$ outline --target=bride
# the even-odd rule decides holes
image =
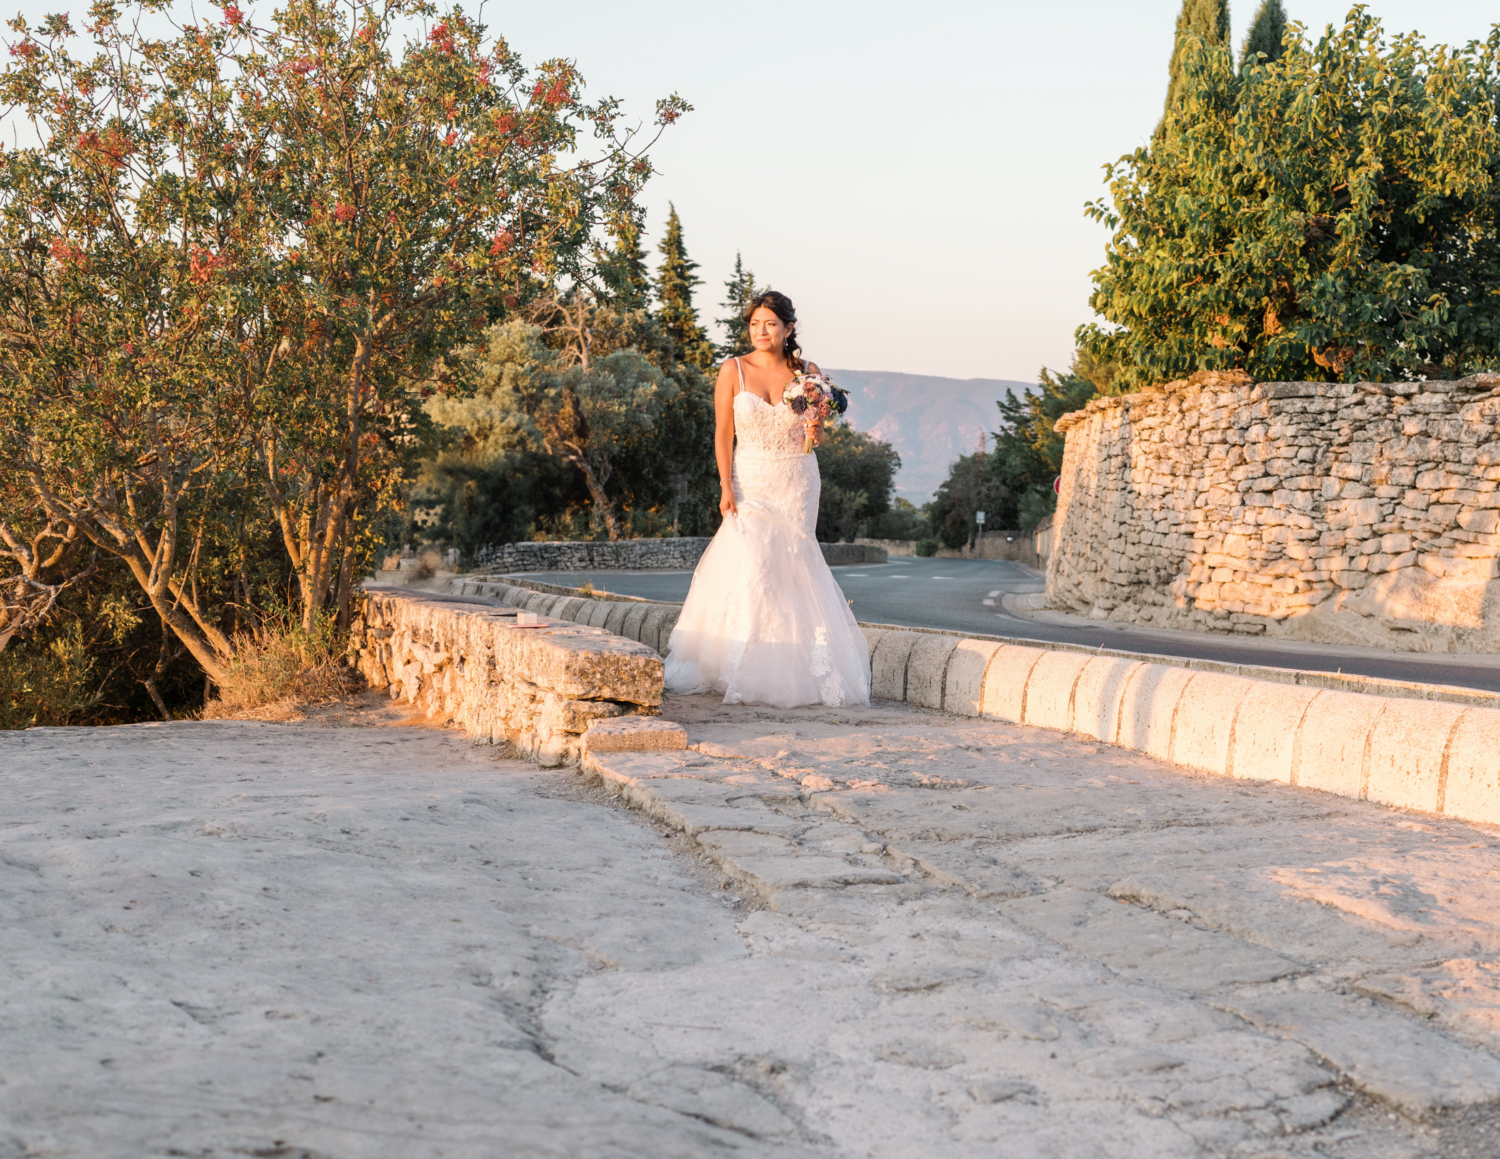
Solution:
[[[781,400],[786,386],[800,373],[818,373],[817,367],[801,360],[792,303],[785,295],[771,290],[753,299],[745,315],[755,352],[725,362],[716,384],[716,453],[720,477],[722,524],[696,568],[689,594],[670,639],[665,665],[665,687],[677,693],[723,692],[724,703],[790,707],[820,703],[831,706],[868,705],[871,688],[868,646],[814,538],[821,486],[816,455],[803,453],[804,437],[822,443],[823,425],[811,408],[803,418]]]

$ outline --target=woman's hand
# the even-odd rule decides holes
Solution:
[[[823,441],[825,432],[821,418],[811,414],[805,421],[805,429],[806,437],[812,440],[815,446],[820,445]]]
[[[719,504],[721,515],[737,514],[737,509],[731,485],[727,484],[721,484],[721,498]]]

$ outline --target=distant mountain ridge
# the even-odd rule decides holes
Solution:
[[[991,445],[990,435],[1000,423],[996,402],[1011,390],[1019,397],[1027,390],[1036,390],[1038,384],[1007,380],[971,379],[966,380],[890,372],[826,369],[831,381],[851,391],[848,418],[854,428],[892,444],[901,456],[902,467],[897,479],[897,494],[919,506],[930,499],[938,486],[947,478],[949,467],[959,456],[977,451],[982,431]]]

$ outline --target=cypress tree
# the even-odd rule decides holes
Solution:
[[[658,249],[663,257],[657,276],[658,317],[667,335],[672,339],[681,360],[706,368],[713,364],[714,349],[698,319],[692,300],[693,288],[702,283],[695,273],[699,265],[688,258],[683,240],[681,223],[674,206],[669,205],[670,211],[665,235]]]
[[[1286,15],[1281,0],[1263,0],[1261,5],[1251,25],[1242,48],[1238,67],[1242,72],[1247,61],[1256,53],[1262,54],[1267,62],[1276,60],[1282,53],[1282,39],[1287,24]]]
[[[650,287],[645,254],[640,244],[641,228],[637,222],[631,222],[616,232],[616,247],[599,262],[600,276],[607,293],[614,304],[625,310],[645,309],[649,301]]]
[[[1177,21],[1173,50],[1169,67],[1169,84],[1163,121],[1163,125],[1176,104],[1184,81],[1182,59],[1186,45],[1193,38],[1199,39],[1207,46],[1221,46],[1227,49],[1230,45],[1230,22],[1227,0],[1185,0]]]
[[[741,255],[737,252],[733,275],[725,283],[726,295],[723,304],[727,311],[727,315],[716,320],[725,329],[726,341],[717,347],[717,357],[722,360],[739,355],[750,353],[753,349],[743,315],[749,303],[761,290],[757,288],[753,272],[744,268]]]

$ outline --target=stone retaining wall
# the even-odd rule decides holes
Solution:
[[[554,620],[539,628],[515,628],[515,607],[463,602],[426,593],[368,588],[357,666],[371,686],[424,707],[429,717],[454,722],[471,738],[491,743],[507,740],[543,764],[576,763],[581,754],[581,736],[593,723],[631,714],[655,715],[661,702],[663,663],[654,650],[602,629]]]
[[[1455,382],[1373,384],[1252,383],[1240,375],[1207,373],[1146,393],[1099,400],[1057,423],[1067,442],[1047,588],[1051,603],[1099,617],[1182,628],[1214,628],[1423,651],[1493,651],[1500,647],[1500,569],[1500,376],[1482,375]]]

